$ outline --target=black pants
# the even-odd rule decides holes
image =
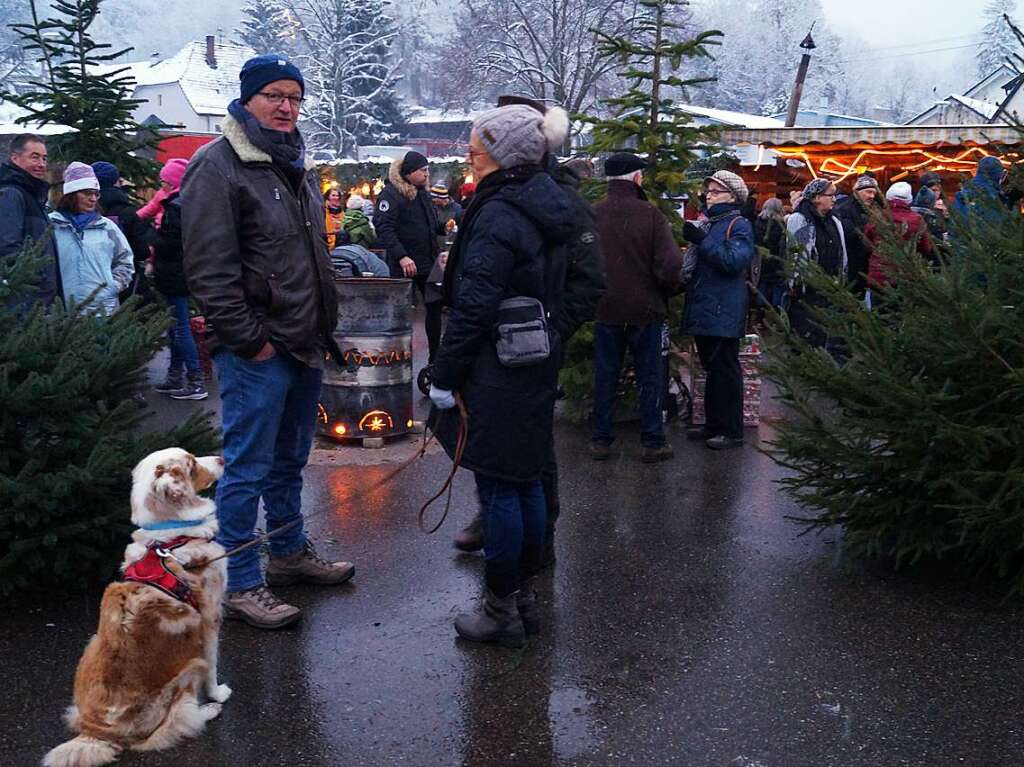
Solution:
[[[694,336],[701,363],[707,374],[705,394],[706,432],[711,436],[724,436],[736,439],[743,439],[743,382],[739,359],[739,339],[707,336]]]
[[[425,328],[428,344],[428,363],[433,362],[440,343],[442,331],[442,314],[440,302],[427,302],[425,296],[427,276],[418,275],[412,279],[414,287],[418,290],[426,308]]]

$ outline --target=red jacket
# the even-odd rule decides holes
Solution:
[[[922,217],[911,209],[909,203],[899,199],[889,200],[889,215],[897,231],[905,241],[916,239],[918,253],[930,261],[934,254],[934,248],[925,223]],[[869,259],[868,280],[870,285],[884,285],[888,283],[884,258],[878,252],[878,247],[882,234],[873,220],[865,226],[865,236],[872,245],[872,251]]]

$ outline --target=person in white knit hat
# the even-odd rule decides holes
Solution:
[[[430,397],[436,409],[431,414],[432,427],[449,455],[455,456],[460,419],[455,397],[459,395],[468,413],[468,433],[461,465],[475,474],[485,543],[485,590],[483,611],[458,616],[454,624],[459,635],[469,641],[521,646],[527,632],[536,631],[533,593],[519,595],[520,583],[540,569],[545,538],[546,510],[541,478],[549,446],[561,348],[558,334],[547,330],[547,318],[558,314],[562,292],[550,287],[564,284],[566,244],[574,230],[574,204],[541,165],[546,154],[564,141],[569,126],[565,111],[555,107],[542,114],[527,105],[515,104],[486,111],[473,122],[467,159],[478,185],[449,255],[443,286],[443,301],[449,308],[448,323],[433,364]]]
[[[99,289],[93,301],[94,311],[110,316],[119,306],[118,294],[130,284],[134,273],[133,254],[127,239],[116,224],[98,213],[97,206],[100,194],[100,184],[91,166],[80,162],[71,162],[64,172],[63,195],[55,210],[50,216],[65,301],[83,302],[94,290]]]

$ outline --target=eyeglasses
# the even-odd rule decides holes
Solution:
[[[488,153],[485,151],[481,151],[469,149],[466,153],[466,158],[471,161],[472,161],[475,156],[485,155]]]
[[[725,195],[727,196],[732,194],[728,190],[715,189],[707,189],[706,195],[709,197],[713,195]]]
[[[87,197],[98,198],[100,197],[100,192],[95,190],[80,190],[80,193]]]
[[[274,106],[279,106],[286,100],[289,102],[290,106],[296,109],[300,108],[305,98],[298,96],[293,96],[279,93],[263,92],[258,92],[259,95],[263,97]]]

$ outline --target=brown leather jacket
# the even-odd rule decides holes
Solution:
[[[673,238],[670,223],[657,207],[647,201],[640,187],[630,181],[614,179],[609,181],[607,196],[594,206],[600,243],[606,266],[606,292],[597,308],[596,321],[604,324],[623,325],[644,325],[664,318],[667,311],[667,297],[678,287],[683,261],[680,248]]]
[[[307,160],[306,177],[298,195],[286,177],[274,167],[269,156],[252,144],[239,123],[228,115],[222,124],[223,137],[200,149],[189,164],[181,190],[185,272],[189,290],[201,306],[215,341],[245,359],[255,356],[267,341],[310,367],[322,367],[329,337],[337,324],[337,300],[333,282],[333,271],[325,241],[325,215],[316,168]]]

